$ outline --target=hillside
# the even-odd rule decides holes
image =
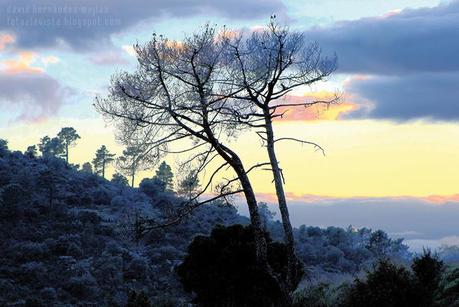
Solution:
[[[10,152],[5,145],[0,149],[0,305],[31,306],[69,305],[125,306],[130,293],[143,291],[155,306],[168,305],[177,306],[190,300],[190,296],[184,292],[176,276],[174,269],[182,260],[193,237],[199,234],[209,234],[215,225],[248,224],[248,218],[238,215],[236,207],[215,203],[200,207],[178,225],[152,231],[141,237],[136,236],[136,222],[141,218],[151,218],[160,220],[175,210],[181,201],[175,193],[165,191],[152,180],[144,180],[138,188],[130,188],[121,182],[109,181],[89,172],[80,171],[58,158],[44,158],[18,152]],[[407,259],[409,255],[401,240],[392,240],[382,231],[346,229],[331,227],[324,229],[313,227],[301,226],[295,233],[299,258],[305,263],[307,275],[304,282],[344,274],[351,276],[384,256],[400,260]],[[267,228],[275,240],[282,240],[282,228],[265,206],[259,206]]]

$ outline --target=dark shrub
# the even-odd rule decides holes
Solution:
[[[138,293],[134,291],[131,291],[129,295],[128,301],[126,307],[150,307],[152,306],[149,301],[148,297],[146,295],[143,291]]]
[[[382,260],[378,264],[374,272],[368,272],[366,281],[357,280],[351,289],[345,306],[352,307],[385,307],[389,306],[394,307],[419,306],[415,304],[416,298],[413,287],[413,282],[412,277],[409,271],[403,267],[398,267],[386,260]]]
[[[199,236],[195,238],[188,248],[188,254],[182,264],[178,267],[177,272],[186,291],[192,291],[196,293],[196,302],[203,306],[281,306],[282,295],[279,285],[264,269],[257,264],[255,254],[255,246],[252,228],[238,225],[228,227],[216,227],[209,236]],[[281,278],[286,275],[287,255],[285,244],[273,243],[269,241],[268,252],[270,265]]]
[[[439,259],[437,255],[432,255],[431,250],[426,250],[423,254],[414,258],[413,263],[411,267],[416,277],[415,290],[418,295],[419,301],[419,306],[432,306],[434,299],[434,294],[439,284],[443,270],[443,262]]]

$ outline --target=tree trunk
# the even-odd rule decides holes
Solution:
[[[294,287],[293,283],[296,275],[297,265],[298,261],[295,252],[295,245],[292,226],[290,220],[288,208],[283,185],[283,178],[275,152],[274,135],[272,124],[272,120],[268,110],[266,110],[265,114],[266,136],[267,148],[275,185],[276,193],[284,231],[285,240],[288,250],[288,261],[287,284],[292,288]]]
[[[255,194],[247,174],[240,159],[236,157],[235,161],[230,162],[230,164],[233,168],[237,175],[242,186],[249,210],[249,212],[252,228],[253,226],[256,248],[257,260],[261,265],[266,266],[268,265],[267,260],[267,244],[258,210],[258,206]]]

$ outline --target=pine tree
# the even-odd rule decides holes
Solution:
[[[110,153],[104,144],[96,151],[96,155],[93,161],[94,169],[96,174],[101,175],[104,179],[105,177],[105,170],[108,165],[115,160],[114,159],[115,154]]]
[[[32,158],[37,156],[37,149],[36,145],[30,145],[32,146],[28,146],[24,154],[29,157]]]
[[[43,157],[58,157],[63,155],[64,151],[64,146],[59,138],[56,137],[52,138],[46,136],[40,139],[40,144],[38,144],[39,150],[41,153]]]
[[[93,173],[93,169],[91,164],[89,162],[85,162],[82,166],[82,171],[85,172],[89,173]]]
[[[154,178],[156,178],[163,182],[165,185],[166,191],[173,191],[173,174],[170,166],[164,161],[160,164],[160,165],[158,169],[156,170],[156,174]]]
[[[62,155],[64,156],[67,163],[69,162],[69,147],[71,147],[75,146],[76,142],[80,137],[77,133],[75,129],[71,127],[63,127],[57,136],[60,141],[61,142],[63,147],[63,151]]]
[[[131,186],[134,187],[135,175],[139,170],[143,170],[147,167],[148,163],[143,163],[145,162],[142,158],[142,150],[137,146],[129,146],[124,150],[122,155],[117,160],[116,166],[119,171],[126,176],[129,176],[131,179]]]
[[[180,181],[178,188],[178,194],[179,194],[186,197],[191,200],[196,194],[196,191],[199,186],[199,180],[193,170],[186,175],[184,179]]]

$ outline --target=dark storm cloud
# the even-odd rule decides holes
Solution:
[[[459,1],[455,1],[448,4],[440,5],[434,8],[408,9],[383,17],[366,18],[354,21],[339,22],[330,27],[313,29],[306,32],[306,38],[319,42],[325,51],[336,51],[339,57],[339,71],[349,73],[382,74],[402,74],[422,72],[434,72],[455,71],[459,70]]]
[[[187,1],[173,0],[157,0],[153,1],[135,0],[113,0],[109,1],[95,0],[69,0],[65,1],[57,0],[5,0],[0,3],[0,31],[12,32],[16,34],[19,46],[24,48],[56,46],[63,43],[77,49],[94,47],[101,44],[109,42],[111,34],[120,32],[140,22],[152,19],[179,17],[186,17],[198,15],[222,17],[239,20],[266,17],[273,13],[284,14],[286,9],[280,0],[236,0],[232,1],[220,0],[191,0]]]
[[[436,120],[446,120],[450,121],[459,120],[459,73],[433,73],[399,76],[381,76],[365,79],[352,81],[346,89],[346,91],[352,93],[362,99],[370,101],[374,104],[373,109],[368,113],[359,114],[359,116],[369,116],[375,118],[402,120],[409,120],[421,118]]]
[[[0,106],[4,111],[9,109],[20,112],[16,120],[23,121],[33,121],[45,119],[56,115],[66,98],[73,94],[73,90],[64,87],[56,80],[44,73],[16,73],[14,74],[1,72],[0,75]]]
[[[312,29],[306,32],[307,38],[317,41],[326,52],[335,51],[340,59],[338,72],[373,76],[371,78],[353,78],[345,90],[354,96],[373,104],[374,108],[369,112],[364,108],[350,116],[405,120],[424,118],[436,120],[459,120],[459,1],[453,1],[433,8],[407,9],[380,17],[365,18],[360,20],[339,22],[329,27]]]

